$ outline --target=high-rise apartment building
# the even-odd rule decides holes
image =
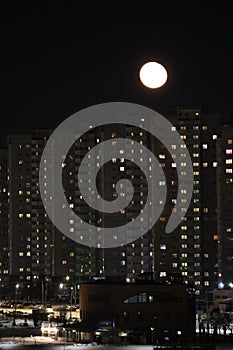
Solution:
[[[232,128],[226,126],[221,133],[221,115],[209,115],[203,108],[177,108],[173,114],[167,117],[173,125],[171,131],[179,132],[185,144],[179,146],[182,176],[186,174],[187,160],[186,147],[190,153],[193,169],[193,195],[187,212],[179,226],[171,233],[164,232],[166,225],[177,200],[178,190],[181,194],[181,208],[186,205],[185,190],[179,186],[179,178],[181,174],[177,174],[177,162],[174,156],[177,145],[171,143],[169,150],[162,143],[143,129],[143,118],[141,127],[137,128],[130,125],[111,124],[106,127],[91,128],[74,143],[67,155],[63,155],[63,188],[69,207],[83,220],[97,227],[117,227],[132,221],[143,211],[147,196],[147,183],[145,175],[135,161],[140,162],[144,157],[143,145],[154,153],[165,173],[166,181],[162,178],[157,185],[162,194],[167,186],[166,203],[158,203],[164,207],[158,221],[152,229],[141,237],[125,245],[114,248],[95,248],[76,243],[58,230],[52,223],[47,215],[40,196],[39,171],[42,152],[51,133],[49,129],[35,129],[23,135],[13,135],[8,138],[7,149],[0,152],[0,206],[1,233],[2,240],[0,245],[1,257],[1,276],[10,274],[12,282],[20,284],[24,294],[37,290],[39,284],[46,295],[52,285],[55,294],[63,293],[62,287],[68,287],[67,292],[74,286],[90,278],[121,277],[133,281],[135,277],[143,273],[152,273],[156,279],[167,280],[178,277],[188,284],[193,283],[198,296],[216,287],[218,278],[230,282],[232,274],[231,246],[232,214],[232,185],[231,181],[232,161]],[[89,156],[84,176],[88,176],[95,166],[99,168],[96,184],[101,197],[110,201],[116,198],[116,183],[125,177],[133,183],[134,193],[131,204],[114,214],[108,214],[96,211],[87,205],[78,186],[78,170],[84,156],[95,146],[108,139],[112,148],[119,137],[130,139],[130,146],[126,149],[122,149],[119,158],[114,157],[101,167],[98,152]],[[67,229],[71,237],[76,229],[72,213],[68,220]],[[50,167],[49,160],[44,159],[44,191],[46,191],[46,169]],[[122,186],[119,195],[128,199],[127,189]],[[135,153],[134,142],[139,143],[139,151]],[[149,170],[151,160],[147,159]]]
[[[9,225],[10,255],[9,265],[12,283],[20,283],[19,293],[24,294],[27,287],[31,294],[32,289],[38,290],[38,286],[44,278],[50,278],[53,273],[52,269],[53,263],[53,226],[47,217],[40,199],[38,174],[39,170],[40,157],[49,134],[47,130],[32,131],[23,135],[13,135],[8,138],[9,160],[9,175],[8,184],[10,196],[9,197],[9,217],[8,221]]]
[[[219,271],[218,280],[219,284],[221,287],[233,287],[233,126],[229,125],[224,125],[221,134],[221,136],[218,141],[218,165],[217,183],[218,203],[217,210],[218,214],[217,218],[218,224],[218,248],[219,260],[218,273]]]
[[[10,248],[8,230],[8,216],[9,218],[8,209],[8,201],[9,197],[8,182],[8,175],[9,177],[8,168],[8,149],[1,149],[0,156],[0,285],[4,290],[8,287],[6,286],[9,281],[10,270],[9,265]]]

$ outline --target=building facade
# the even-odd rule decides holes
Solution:
[[[157,284],[152,281],[137,281],[134,283],[115,283],[105,280],[92,283],[80,284],[80,317],[82,322],[93,328],[99,329],[107,328],[118,334],[122,332],[136,332],[146,336],[147,342],[151,340],[151,336],[153,331],[153,344],[158,340],[163,341],[167,339],[172,340],[179,338],[181,334],[183,339],[192,337],[195,333],[195,306],[193,289],[183,284]]]
[[[226,287],[233,287],[233,127],[229,125],[224,125],[221,135],[218,141],[218,163],[220,166],[218,167],[217,180],[218,205],[217,209],[218,215],[218,236],[219,234],[218,245],[219,262],[218,271],[218,281],[221,288]]]
[[[9,262],[10,254],[9,229],[8,224],[8,220],[9,216],[8,211],[9,191],[8,186],[8,178],[9,174],[8,169],[9,169],[8,162],[8,152],[7,148],[1,150],[0,155],[0,243],[0,282],[1,288],[6,294],[8,291],[8,287],[10,272]]]
[[[44,301],[51,295],[73,297],[78,285],[92,278],[121,277],[133,282],[138,275],[150,272],[156,277],[157,281],[171,281],[179,276],[186,284],[193,284],[197,296],[203,296],[207,291],[215,289],[218,282],[232,283],[232,249],[231,245],[232,221],[232,126],[222,126],[221,115],[209,115],[203,108],[177,108],[168,118],[172,124],[172,131],[179,132],[189,152],[192,161],[194,185],[192,199],[188,210],[179,226],[170,234],[165,234],[165,228],[177,199],[178,191],[183,191],[182,202],[185,206],[185,190],[179,187],[179,179],[176,162],[172,157],[177,145],[171,143],[170,149],[165,149],[164,145],[143,129],[143,118],[141,128],[136,128],[131,125],[110,124],[108,127],[92,128],[74,143],[67,155],[63,155],[63,186],[67,201],[71,209],[85,221],[97,227],[111,227],[120,226],[135,219],[143,210],[147,196],[147,185],[146,178],[142,171],[135,163],[136,158],[139,163],[144,156],[143,149],[139,147],[138,155],[134,153],[134,142],[147,147],[154,153],[166,175],[166,183],[162,179],[158,185],[161,193],[167,188],[166,203],[160,203],[164,208],[159,220],[151,230],[136,240],[116,248],[95,248],[76,243],[60,232],[52,223],[48,217],[41,200],[39,184],[39,171],[42,152],[51,133],[49,129],[34,129],[22,135],[9,135],[7,147],[0,150],[0,185],[1,255],[1,278],[10,277],[13,284],[19,283],[22,297],[31,291],[40,291]],[[129,138],[131,146],[123,150],[119,158],[114,157],[98,170],[97,187],[100,195],[107,200],[114,200],[117,195],[116,188],[117,182],[123,178],[130,179],[134,188],[134,196],[129,206],[113,215],[95,211],[86,204],[77,183],[79,167],[83,158],[95,146],[106,140],[110,140],[113,148],[118,137]],[[97,153],[88,160],[86,176],[101,164]],[[180,149],[182,174],[185,175],[187,163],[184,149]],[[70,215],[67,228],[70,235],[75,234],[74,218]],[[128,197],[127,189],[122,187],[120,193],[123,199]],[[45,173],[43,183],[46,188],[46,170],[49,166],[49,160],[45,160]],[[151,159],[147,159],[149,169]],[[53,293],[49,293],[52,286]]]

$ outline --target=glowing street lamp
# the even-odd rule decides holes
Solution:
[[[219,290],[220,289],[223,289],[224,287],[224,283],[222,282],[221,281],[218,285]]]
[[[17,308],[18,294],[18,290],[20,286],[18,283],[15,285],[15,303],[14,312],[14,316],[12,324],[14,326],[16,326],[16,312]]]
[[[154,340],[154,327],[150,327],[151,331],[151,340],[153,346]]]

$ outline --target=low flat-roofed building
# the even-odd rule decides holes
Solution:
[[[101,327],[111,329],[117,333],[115,334],[134,332],[144,334],[148,341],[152,336],[154,341],[159,340],[163,340],[167,337],[170,340],[178,337],[189,338],[195,334],[195,301],[193,288],[185,284],[178,284],[174,283],[168,284],[161,284],[150,281],[140,281],[133,283],[119,283],[106,280],[80,284],[80,317],[83,322],[92,324],[92,326],[97,328]]]
[[[213,291],[213,309],[218,309],[221,311],[233,311],[233,289],[217,289]]]

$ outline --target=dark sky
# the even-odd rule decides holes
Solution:
[[[71,2],[65,1],[63,5],[43,6],[38,2],[28,2],[27,6],[18,2],[1,5],[0,25],[1,55],[0,67],[1,71],[1,135],[23,131],[29,127],[55,127],[67,117],[83,108],[99,103],[114,101],[134,102],[148,106],[161,113],[169,112],[177,106],[186,106],[207,105],[209,112],[233,112],[233,13],[230,9],[230,2],[224,1],[213,3],[208,7],[205,2],[191,1],[140,1],[138,5],[134,1],[122,2],[110,1],[105,4],[99,1],[94,3],[81,1]],[[148,60],[155,60],[164,64],[168,71],[169,79],[163,89],[149,90],[142,86],[138,77],[138,72],[141,65]]]

